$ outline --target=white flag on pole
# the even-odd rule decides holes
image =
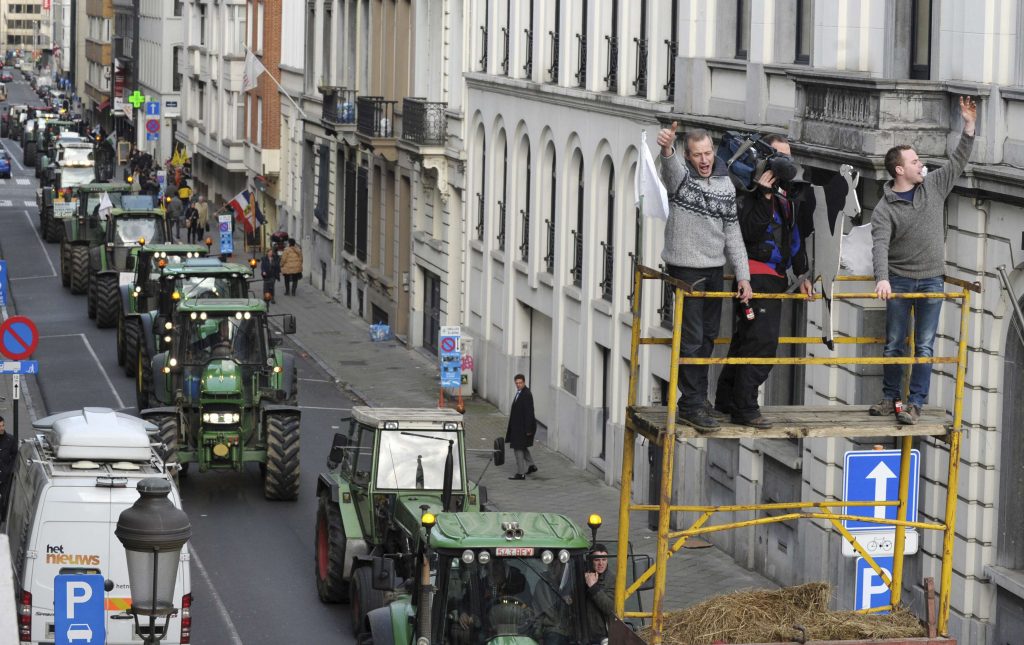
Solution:
[[[260,75],[266,71],[265,67],[252,51],[247,49],[244,67],[241,92],[245,92],[257,87],[257,82]]]
[[[101,220],[106,220],[113,209],[113,205],[108,193],[104,192],[101,197],[98,209],[98,215]]]
[[[644,215],[667,221],[669,212],[667,192],[658,175],[652,155],[646,141],[646,133],[644,129],[641,133],[640,160],[637,165],[635,177],[635,194],[638,201],[642,198]]]

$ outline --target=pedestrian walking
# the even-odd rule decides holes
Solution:
[[[286,290],[285,295],[296,295],[297,283],[302,278],[303,259],[301,249],[297,246],[296,242],[293,238],[289,238],[285,249],[280,258],[281,270],[284,280]]]
[[[265,255],[261,261],[261,275],[263,279],[263,285],[264,299],[272,303],[276,303],[274,296],[275,282],[280,280],[280,259],[272,248],[268,248]]]
[[[526,384],[525,376],[521,373],[514,376],[514,382],[517,390],[512,403],[505,440],[513,449],[516,462],[516,472],[515,476],[508,478],[514,480],[524,480],[527,474],[535,473],[538,469],[533,460],[529,450],[533,443],[537,425],[532,394]]]
[[[195,202],[190,202],[185,211],[184,217],[187,230],[187,242],[190,244],[199,242],[201,238],[199,226],[199,213]]]
[[[209,205],[204,196],[200,195],[198,199],[196,206],[198,214],[198,226],[201,236],[209,231]]]
[[[166,213],[167,218],[174,227],[175,232],[174,235],[175,239],[180,239],[180,230],[183,222],[184,212],[184,206],[181,200],[175,195],[167,202]]]
[[[945,201],[965,167],[973,147],[977,114],[976,103],[969,97],[961,97],[959,101],[964,126],[958,146],[950,153],[948,164],[929,174],[912,146],[902,145],[891,148],[885,155],[884,163],[892,179],[884,184],[882,197],[872,213],[873,263],[877,296],[886,302],[886,343],[883,350],[884,357],[902,357],[907,355],[907,340],[911,319],[914,324],[915,358],[931,357],[942,303],[942,299],[893,299],[893,293],[944,292]],[[895,402],[900,399],[903,365],[883,365],[883,398],[868,410],[873,417],[895,414],[900,424],[916,424],[929,393],[932,364],[912,364],[907,404],[897,411]]]

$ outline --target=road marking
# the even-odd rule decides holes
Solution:
[[[190,549],[190,559],[195,563],[200,575],[206,582],[209,586],[213,601],[217,612],[225,621],[231,638],[231,642],[235,645],[243,645],[243,642],[234,624],[231,619],[227,609],[215,587],[207,571],[201,562],[193,545]]]
[[[49,256],[46,245],[43,242],[38,233],[37,227],[33,223],[28,211],[23,210],[24,215],[28,219],[30,227],[36,237],[39,244],[42,248],[43,254],[49,265],[52,273],[51,277],[57,277],[57,271],[52,261]]]
[[[96,363],[114,396],[117,403],[118,408],[126,408],[124,401],[120,397],[117,391],[87,337],[81,332],[76,334],[64,334],[45,336],[39,338],[59,338],[80,337],[84,343],[88,351]]]
[[[30,185],[31,181],[30,179],[26,178],[18,178],[16,179],[15,180],[17,185]]]
[[[13,207],[13,202],[10,200],[0,200],[0,207]]]
[[[11,154],[10,150],[6,147],[8,146],[2,142],[0,142],[0,147],[3,147],[5,151],[7,151],[10,158],[16,165],[20,170],[24,171],[25,169],[20,162],[18,162],[14,154]]]
[[[299,408],[306,410],[315,410],[338,411],[350,411],[352,407],[328,407],[310,406],[300,405]]]
[[[25,207],[36,207],[37,203],[33,200],[24,200],[24,203],[23,201]]]
[[[56,277],[53,274],[49,275],[22,276],[8,278],[11,281],[25,280],[36,279],[48,279]]]
[[[306,382],[329,383],[334,383],[334,381],[330,379],[324,379],[302,378],[297,379],[301,382]]]

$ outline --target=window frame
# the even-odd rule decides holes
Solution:
[[[932,23],[934,15],[934,4],[932,0],[912,0],[910,11],[910,28],[909,73],[909,78],[919,80],[930,80],[931,76],[932,47]],[[928,39],[927,46],[927,61],[924,65],[915,63],[916,53],[918,46],[918,40],[921,35],[921,26],[917,19],[921,2],[928,2],[928,17],[924,28]]]

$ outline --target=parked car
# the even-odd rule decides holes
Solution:
[[[4,70],[3,72],[0,72],[0,81],[5,83],[14,81],[13,75],[8,71]]]
[[[11,178],[12,174],[12,168],[10,154],[4,149],[0,149],[0,177],[5,178]]]

